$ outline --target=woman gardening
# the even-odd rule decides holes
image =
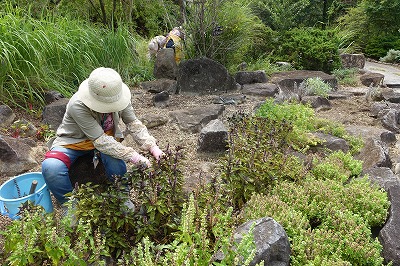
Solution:
[[[81,83],[77,92],[70,98],[62,121],[56,132],[56,137],[50,145],[50,150],[45,154],[45,159],[42,163],[42,173],[49,189],[60,204],[65,203],[68,199],[65,195],[73,190],[69,175],[70,166],[81,156],[89,154],[93,156],[94,167],[101,160],[104,166],[107,177],[111,182],[115,176],[122,177],[127,171],[126,161],[138,166],[150,167],[150,161],[131,147],[127,147],[119,142],[123,137],[122,133],[119,127],[119,121],[122,120],[126,126],[127,131],[140,146],[143,151],[149,151],[158,161],[163,154],[157,145],[154,137],[150,135],[147,129],[135,115],[131,102],[131,92],[127,85],[123,83],[119,73],[110,68],[101,67],[92,71],[89,77]],[[128,201],[126,206],[133,208],[132,202]]]

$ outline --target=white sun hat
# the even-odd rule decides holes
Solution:
[[[131,92],[127,85],[123,83],[119,73],[113,69],[101,67],[92,71],[88,79],[84,80],[80,85],[77,93],[78,99],[82,101],[86,106],[95,111],[101,113],[107,113],[121,111],[127,107],[131,100]]]

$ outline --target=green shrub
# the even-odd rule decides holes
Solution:
[[[390,49],[384,57],[380,58],[380,61],[391,63],[400,63],[400,50],[398,50]]]
[[[400,43],[398,35],[372,35],[368,40],[365,49],[365,55],[370,58],[372,58],[378,60],[382,57],[386,56],[389,50],[400,50]]]
[[[332,91],[332,87],[328,84],[323,81],[320,77],[317,77],[313,78],[308,78],[301,83],[300,82],[299,89],[300,91],[304,92],[304,95],[315,95],[327,98],[329,93]]]
[[[354,68],[341,68],[337,69],[333,69],[332,73],[337,79],[339,84],[343,85],[344,86],[357,86],[358,84],[358,80],[356,76],[357,72],[358,74],[358,69]]]
[[[255,254],[255,246],[252,233],[245,235],[241,242],[237,243],[233,241],[232,237],[234,229],[233,222],[232,208],[228,208],[223,212],[215,213],[215,223],[212,229],[212,235],[210,235],[209,229],[207,212],[198,205],[196,200],[191,193],[188,202],[184,204],[182,214],[181,223],[175,235],[175,240],[167,245],[157,245],[152,242],[146,237],[137,246],[118,260],[119,265],[135,265],[139,266],[158,265],[239,265],[249,265]],[[220,261],[216,262],[214,256],[217,253],[221,254]]]
[[[317,70],[329,73],[335,69],[340,67],[341,63],[338,52],[339,44],[335,31],[329,30],[323,30],[312,28],[295,28],[288,31],[282,35],[280,41],[281,45],[277,48],[276,55],[283,61],[291,62],[296,69]]]
[[[256,112],[255,116],[266,118],[264,119],[275,121],[277,124],[282,123],[282,124],[289,123],[291,126],[290,130],[286,133],[289,144],[294,150],[307,150],[309,146],[313,146],[317,144],[318,140],[312,137],[309,133],[316,130],[317,119],[316,119],[314,110],[312,108],[302,104],[293,104],[291,103],[277,104],[271,99],[267,99],[259,108]]]
[[[310,170],[316,179],[327,179],[336,180],[345,183],[349,178],[356,177],[361,173],[362,169],[362,161],[355,160],[350,153],[345,153],[342,151],[336,151],[321,160],[317,160],[312,164],[316,165]]]
[[[232,71],[236,66],[244,61],[246,53],[251,50],[253,46],[263,41],[261,35],[265,27],[262,23],[251,11],[246,2],[241,0],[229,1],[201,0],[188,5],[188,23],[184,26],[187,33],[187,40],[186,45],[188,58],[208,57],[221,63],[228,69]]]
[[[132,182],[132,187],[135,193],[135,204],[137,212],[135,218],[136,220],[135,237],[137,241],[147,235],[152,240],[159,243],[165,243],[169,241],[180,222],[182,207],[185,201],[185,197],[183,189],[183,174],[180,168],[180,165],[183,155],[181,148],[177,147],[174,151],[168,147],[165,151],[165,156],[155,164],[152,169],[147,169],[143,171],[134,168],[128,175],[129,181]]]
[[[371,184],[367,178],[358,178],[344,184],[340,181],[327,179],[319,180],[310,177],[300,182],[281,181],[268,195],[254,194],[242,210],[241,215],[243,220],[255,219],[266,216],[272,217],[285,228],[290,240],[292,252],[291,257],[291,265],[381,265],[383,260],[380,254],[382,247],[378,240],[371,238],[371,227],[380,226],[385,222],[389,204],[386,193],[382,190]],[[318,264],[323,262],[327,264]]]

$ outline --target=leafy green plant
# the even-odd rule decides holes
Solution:
[[[180,162],[183,157],[182,148],[178,147],[173,151],[169,147],[164,151],[166,155],[154,165],[152,169],[147,169],[143,171],[139,169],[132,169],[128,176],[129,182],[131,182],[135,194],[134,197],[137,210],[135,217],[136,221],[135,238],[139,240],[146,235],[156,242],[165,243],[169,241],[179,222],[181,215],[182,207],[185,200],[185,195],[183,189],[183,175],[180,168]]]
[[[47,17],[41,20],[25,16],[21,10],[10,6],[8,12],[2,11],[0,18],[0,23],[4,26],[0,28],[0,47],[2,51],[0,55],[0,102],[27,110],[36,110],[45,105],[44,96],[44,90],[55,90],[67,97],[71,96],[77,89],[81,81],[85,79],[94,68],[101,66],[112,67],[118,71],[126,83],[130,84],[132,73],[131,67],[141,62],[135,52],[136,38],[125,27],[120,27],[114,31],[105,30],[77,20],[62,18]],[[137,74],[136,81],[148,76],[151,71],[150,66],[144,65],[136,68],[143,70],[141,75]]]
[[[316,130],[316,126],[318,121],[315,116],[315,112],[312,108],[302,104],[295,104],[291,103],[277,104],[271,99],[267,99],[259,108],[256,112],[256,116],[266,118],[264,119],[275,121],[275,123],[280,124],[290,123],[291,127],[287,132],[289,145],[296,150],[307,150],[311,146],[317,145],[318,141],[316,138],[311,137],[309,133]]]
[[[76,219],[78,223],[89,223],[92,229],[89,234],[93,236],[96,232],[100,232],[102,237],[106,239],[105,246],[105,250],[114,258],[118,258],[124,250],[127,250],[133,246],[135,242],[135,229],[136,224],[133,214],[124,203],[127,199],[126,187],[121,180],[117,179],[115,183],[111,183],[107,186],[93,185],[90,183],[82,184],[75,188],[71,195],[68,204],[72,204],[70,211],[73,216],[71,219]]]
[[[342,125],[326,119],[317,118],[313,109],[306,105],[295,103],[276,104],[272,99],[268,99],[256,110],[256,116],[264,117],[268,119],[285,122],[289,120],[292,125],[292,130],[288,133],[291,147],[296,150],[305,151],[311,147],[316,145],[321,141],[310,135],[311,132],[320,131],[338,137],[345,139],[349,142],[350,150],[352,154],[358,153],[363,146],[363,142],[360,137],[350,136],[346,131]]]
[[[289,179],[292,180],[301,179],[303,170],[298,158],[290,154],[290,135],[293,130],[293,126],[288,120],[284,121],[271,119],[267,117],[255,117],[242,114],[238,114],[230,119],[231,122],[228,142],[229,150],[226,156],[221,160],[222,168],[221,173],[222,179],[226,186],[232,198],[232,205],[239,208],[251,197],[252,193],[267,193],[275,184],[281,180]]]
[[[101,255],[107,254],[104,245],[104,240],[100,234],[91,234],[92,230],[90,223],[78,223],[73,231],[70,227],[71,221],[68,216],[61,220],[57,220],[52,214],[44,214],[44,209],[40,206],[34,206],[29,204],[20,213],[21,218],[12,222],[1,234],[5,238],[4,254],[2,254],[4,261],[11,265],[45,265],[46,263],[56,265],[86,265],[90,263],[101,261]]]
[[[164,245],[156,245],[146,237],[131,251],[118,261],[122,265],[178,265],[249,265],[255,254],[255,248],[252,231],[245,235],[241,242],[237,243],[233,241],[233,221],[232,208],[228,208],[225,212],[220,212],[216,214],[216,222],[212,230],[212,238],[209,232],[207,218],[207,210],[200,207],[193,194],[190,194],[188,202],[183,205],[182,217],[178,230],[174,233],[175,238],[170,244]]]
[[[187,24],[184,26],[187,33],[186,48],[187,58],[207,57],[216,60],[231,70],[236,66],[244,61],[246,53],[250,51],[252,47],[263,41],[260,34],[265,28],[261,22],[251,11],[246,1],[238,0],[230,1],[202,0],[193,3],[187,7]]]
[[[50,140],[51,138],[55,136],[56,132],[50,126],[46,124],[41,124],[36,133],[36,136],[38,140],[42,140],[46,142]]]

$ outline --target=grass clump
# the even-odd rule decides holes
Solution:
[[[358,70],[357,68],[340,68],[332,70],[332,74],[337,78],[339,84],[345,86],[357,86],[359,82],[357,78]]]
[[[139,37],[135,37],[125,27],[120,27],[114,31],[107,30],[91,26],[84,22],[72,19],[60,18],[54,19],[50,18],[39,20],[22,15],[21,10],[10,8],[7,13],[1,13],[0,20],[2,25],[0,37],[0,47],[2,51],[0,55],[0,99],[3,103],[28,110],[44,106],[44,91],[56,90],[68,98],[75,92],[82,81],[87,78],[91,71],[96,68],[102,66],[113,68],[119,72],[125,82],[131,85],[135,82],[148,78],[152,75],[150,62],[146,61],[136,53],[137,46],[141,42]]]

